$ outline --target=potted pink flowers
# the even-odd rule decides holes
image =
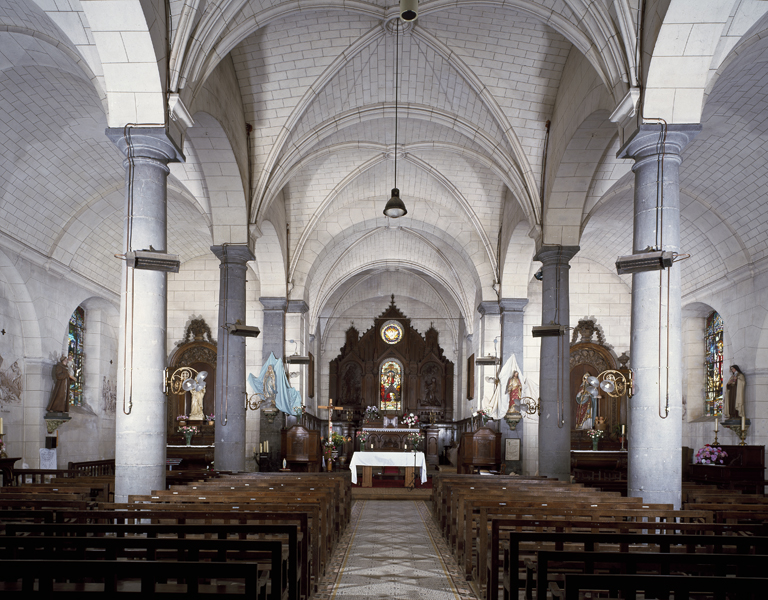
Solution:
[[[708,465],[724,464],[724,458],[729,455],[719,447],[707,444],[696,452],[695,461],[698,464],[710,464]]]

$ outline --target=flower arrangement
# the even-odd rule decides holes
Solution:
[[[696,452],[695,461],[698,464],[724,464],[723,459],[729,455],[719,447],[713,446],[707,444]]]
[[[207,416],[207,420],[210,421],[215,421],[215,414],[211,414]]]
[[[329,439],[325,439],[323,443],[324,446],[333,450],[337,449],[345,442],[345,438],[340,434],[334,432]]]
[[[420,433],[414,432],[407,434],[405,438],[405,442],[408,448],[412,448],[414,450],[418,449],[423,437]]]
[[[371,437],[371,433],[366,431],[359,431],[355,434],[361,444],[365,444],[370,438]]]
[[[366,422],[374,420],[378,420],[380,417],[379,409],[375,406],[368,406],[365,410],[364,415],[364,419]]]
[[[481,409],[477,410],[474,414],[473,412],[473,417],[480,417],[482,421],[482,424],[485,425],[491,418],[485,410]]]
[[[408,428],[413,428],[419,425],[419,420],[418,416],[417,416],[412,413],[404,414],[401,419],[401,423],[407,425]]]
[[[186,436],[187,435],[193,435],[199,432],[196,426],[189,426],[185,425],[178,428],[178,432],[181,433]]]
[[[587,432],[587,436],[594,440],[596,439],[600,439],[604,435],[604,431],[600,430],[593,429],[589,429]]]
[[[177,421],[184,421],[189,420],[189,416],[187,415],[181,414],[183,415],[178,415],[176,418]]]

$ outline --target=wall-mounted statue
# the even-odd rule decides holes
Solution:
[[[54,386],[49,404],[47,408],[48,412],[69,412],[69,400],[70,382],[75,380],[71,358],[66,355],[62,355],[55,369],[54,377],[56,382]]]
[[[738,365],[731,365],[730,370],[731,376],[726,385],[727,393],[727,409],[729,418],[740,418],[744,413],[744,397],[745,377]]]

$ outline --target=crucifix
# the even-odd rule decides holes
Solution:
[[[329,399],[329,406],[318,406],[317,409],[328,409],[328,439],[330,440],[332,436],[332,415],[334,410],[339,411],[345,410],[341,407],[333,407],[333,400]]]

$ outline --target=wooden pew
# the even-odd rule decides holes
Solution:
[[[578,573],[595,574],[598,569],[604,572],[639,573],[654,575],[684,574],[697,576],[710,575],[721,577],[731,576],[746,577],[763,571],[768,560],[768,556],[764,555],[704,553],[700,552],[680,553],[634,552],[597,552],[546,550],[537,551],[536,562],[527,570],[526,583],[526,598],[533,598],[529,592],[533,586],[534,570],[536,578],[536,598],[545,598],[550,587],[556,592],[563,577],[571,572]],[[550,566],[554,567],[555,572],[563,575],[554,581],[550,581]]]
[[[738,600],[761,600],[765,598],[765,592],[768,582],[768,578],[749,577],[727,578],[666,575],[600,574],[596,575],[578,574],[570,574],[565,576],[565,590],[556,597],[568,600],[579,600],[582,590],[600,589],[620,591],[624,600],[635,600],[639,591],[643,591],[648,596],[674,593],[675,600],[691,599],[691,594],[712,594],[717,600],[724,600],[729,592],[737,594]]]
[[[152,594],[156,597],[173,592],[185,592],[199,598],[219,598],[222,593],[244,595],[249,598],[259,598],[259,571],[252,562],[234,562],[136,561],[11,559],[3,562],[3,577],[6,582],[2,591],[3,597],[20,596],[28,597],[32,592],[36,581],[39,593],[56,597],[79,598],[83,597],[108,599],[118,595],[129,594],[136,598],[138,591],[143,595]],[[76,584],[57,583],[72,578],[72,573],[84,573],[92,583]],[[168,580],[176,580],[174,585]]]
[[[607,546],[612,550],[618,549],[628,551],[631,545],[635,545],[635,549],[641,545],[647,550],[665,553],[670,553],[673,549],[705,548],[720,554],[728,547],[730,552],[740,554],[768,554],[768,536],[707,535],[640,533],[544,532],[518,531],[506,532],[508,547],[504,553],[502,580],[505,600],[518,597],[518,590],[522,588],[518,574],[519,566],[525,564],[525,556],[532,557],[540,545],[546,543],[553,544],[556,549],[562,549],[566,544],[579,546],[582,551],[594,551]],[[488,572],[487,600],[498,600],[499,584],[499,558],[500,541],[499,531],[503,520],[493,521],[492,542],[493,551]],[[532,548],[524,551],[520,547],[525,544]],[[656,524],[648,524],[651,528]]]
[[[107,560],[116,560],[127,555],[134,559],[155,560],[161,555],[168,559],[168,551],[179,560],[196,560],[207,557],[216,560],[244,560],[261,564],[267,559],[270,569],[273,594],[270,599],[279,600],[284,589],[288,600],[297,600],[308,597],[307,587],[301,579],[299,535],[298,526],[282,525],[231,524],[204,525],[200,524],[99,524],[65,523],[43,524],[7,523],[5,536],[0,536],[0,557],[7,558],[9,552],[32,549],[43,545],[55,552],[63,553],[69,548],[78,553],[81,560],[89,559],[85,549],[99,548]],[[259,557],[255,552],[268,552]],[[214,539],[199,536],[215,536]]]

